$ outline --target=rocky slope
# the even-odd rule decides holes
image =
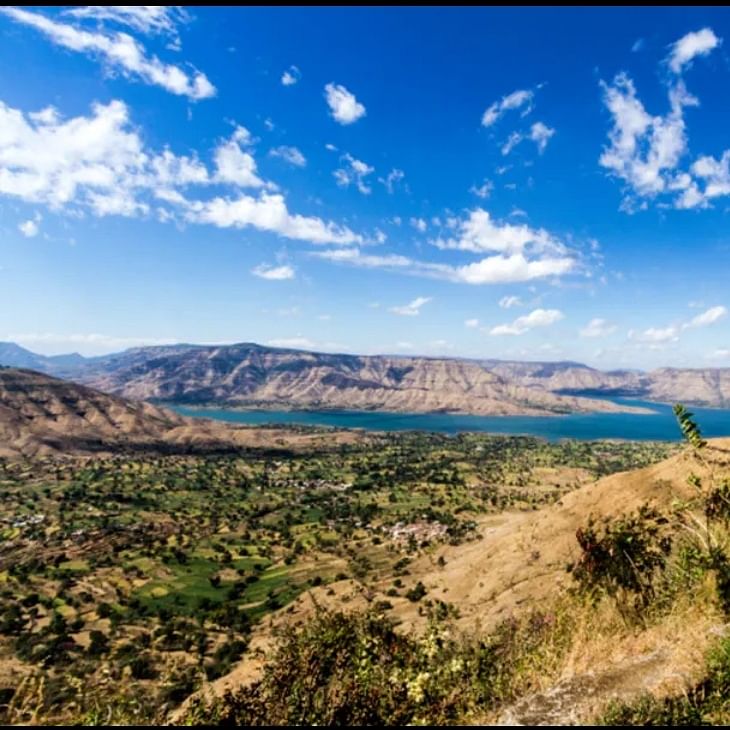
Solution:
[[[630,410],[611,403],[573,396],[555,394],[543,388],[520,384],[505,378],[475,361],[452,359],[335,355],[269,348],[251,344],[217,347],[142,348],[109,360],[81,374],[85,381],[101,390],[130,398],[194,404],[213,403],[249,407],[376,410],[402,412],[449,412],[485,415],[543,415],[553,413],[602,411],[615,412]]]
[[[352,434],[338,432],[301,434],[276,428],[254,428],[224,424],[203,419],[185,418],[171,411],[146,403],[134,402],[29,370],[0,367],[0,457],[8,458],[52,456],[74,454],[104,454],[126,452],[180,453],[230,452],[245,448],[298,448],[326,439],[333,443],[358,437]]]
[[[713,407],[730,407],[730,369],[683,369],[663,368],[648,372],[621,370],[604,372],[576,362],[529,362],[440,358],[327,354],[265,347],[247,343],[215,347],[183,344],[171,346],[135,348],[105,357],[84,358],[77,354],[51,357],[39,356],[12,343],[0,343],[0,365],[29,368],[84,383],[111,393],[138,399],[278,408],[333,408],[421,412],[438,411],[494,415],[538,414],[573,411],[616,411],[616,405],[585,399],[592,396],[622,395],[664,402],[682,402]]]

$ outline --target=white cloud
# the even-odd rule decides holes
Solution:
[[[28,347],[44,346],[54,351],[68,352],[70,350],[77,350],[83,353],[93,353],[117,351],[131,347],[172,345],[180,341],[169,338],[123,337],[106,335],[97,333],[84,334],[32,333],[8,334],[6,340],[22,344]]]
[[[339,159],[346,164],[341,168],[335,170],[333,174],[339,187],[348,187],[353,183],[361,193],[366,195],[371,193],[372,189],[366,182],[367,177],[374,172],[374,168],[364,162],[354,158],[348,152]]]
[[[257,165],[253,156],[248,152],[244,151],[241,147],[251,143],[251,136],[249,131],[243,127],[237,126],[231,138],[221,143],[215,150],[216,180],[220,182],[233,184],[240,187],[263,188],[273,189],[277,187],[262,180],[257,174]]]
[[[423,234],[427,229],[428,225],[425,219],[412,217],[409,222],[411,226]]]
[[[523,117],[532,110],[532,104],[534,92],[530,90],[517,90],[490,105],[485,111],[482,117],[482,125],[486,127],[494,125],[507,111],[518,109],[524,107],[522,114]]]
[[[307,162],[306,159],[302,153],[298,148],[291,146],[280,146],[270,150],[270,155],[274,157],[280,158],[292,165],[298,167],[305,167]]]
[[[317,347],[317,343],[308,338],[301,336],[295,336],[297,337],[285,338],[276,338],[268,340],[266,344],[272,347],[275,347],[289,349],[301,349],[312,350]]]
[[[404,178],[405,174],[402,170],[394,168],[387,176],[386,178],[378,178],[378,181],[385,186],[389,194],[393,194],[396,187]]]
[[[482,199],[487,199],[491,194],[494,189],[494,185],[492,181],[485,179],[479,187],[472,185],[469,191],[473,194]]]
[[[282,85],[286,86],[290,86],[294,85],[299,81],[301,77],[301,73],[297,66],[293,65],[282,74],[281,81]]]
[[[637,96],[634,84],[625,74],[619,74],[610,86],[603,83],[605,104],[613,116],[613,128],[609,134],[610,145],[600,157],[599,164],[627,183],[632,193],[640,197],[651,198],[669,189],[673,173],[687,147],[683,107],[698,105],[697,99],[689,94],[681,81],[670,90],[670,112],[665,116],[650,116]]]
[[[467,319],[464,323],[465,327],[470,328],[478,328],[479,326],[479,321],[476,317],[471,319]]]
[[[402,316],[419,316],[421,307],[430,302],[432,298],[426,297],[418,297],[406,305],[391,307],[389,311]]]
[[[215,174],[211,175],[205,165],[195,156],[178,156],[167,149],[159,153],[145,147],[139,134],[130,123],[128,109],[122,101],[113,101],[106,105],[96,104],[89,115],[64,120],[54,108],[27,115],[0,102],[0,194],[32,203],[42,203],[55,210],[68,210],[76,214],[146,216],[153,210],[160,220],[178,220],[179,215],[191,222],[238,228],[252,227],[297,240],[336,245],[364,243],[363,237],[348,228],[316,217],[290,213],[283,195],[271,192],[275,185],[261,180],[256,173],[256,164],[251,154],[242,148],[252,143],[251,136],[243,127],[237,127],[229,140],[223,142],[214,150]],[[188,186],[208,186],[215,183],[234,186],[235,192],[232,198],[221,195],[203,200],[187,193]],[[261,191],[258,197],[241,194],[241,186],[257,187]]]
[[[673,324],[666,327],[651,327],[642,331],[629,330],[628,336],[630,340],[658,346],[671,342],[678,342],[683,331],[709,326],[714,324],[727,316],[728,311],[725,306],[713,306],[687,322]]]
[[[276,267],[261,263],[252,270],[252,274],[260,278],[277,281],[290,280],[295,278],[295,270],[289,265],[283,265]]]
[[[91,19],[103,21],[109,21],[128,26],[139,32],[150,35],[168,35],[178,39],[177,25],[189,22],[191,17],[181,6],[84,6],[65,11],[65,13],[78,19]]]
[[[185,96],[193,101],[213,97],[217,91],[204,74],[194,70],[189,74],[178,66],[163,63],[155,56],[147,56],[144,47],[131,36],[122,32],[91,32],[49,19],[43,15],[12,7],[0,7],[0,11],[18,22],[36,29],[58,45],[73,51],[85,53],[100,59],[112,70],[119,71],[126,76],[138,78],[147,84],[159,86],[173,94]]]
[[[467,218],[459,223],[459,238],[438,239],[433,242],[439,248],[476,252],[495,251],[507,253],[531,251],[536,253],[550,251],[560,254],[566,254],[566,248],[544,229],[534,229],[525,224],[498,223],[483,208],[474,208],[469,214]]]
[[[539,120],[531,126],[529,133],[524,133],[516,131],[512,132],[501,148],[502,154],[506,156],[519,144],[523,141],[527,139],[535,142],[539,153],[542,154],[546,148],[549,141],[555,133],[555,129],[549,127]]]
[[[331,116],[339,123],[343,125],[352,124],[362,117],[366,115],[366,109],[363,104],[357,101],[356,97],[343,86],[332,83],[325,85],[325,94],[327,103],[330,108]]]
[[[186,217],[191,222],[210,224],[223,228],[244,228],[251,227],[296,240],[301,240],[317,244],[333,244],[344,245],[363,242],[362,236],[354,233],[347,227],[324,221],[317,217],[310,217],[289,213],[284,197],[280,194],[263,193],[257,198],[245,194],[233,199],[217,197],[210,200],[189,202]]]
[[[548,127],[542,122],[538,121],[531,126],[530,131],[530,139],[537,145],[539,153],[543,153],[549,141],[555,133],[555,129]]]
[[[39,233],[39,228],[38,223],[34,220],[30,219],[20,223],[18,226],[19,231],[26,237],[29,238],[35,237]]]
[[[519,297],[512,295],[508,296],[505,296],[500,299],[498,303],[500,308],[506,309],[523,306],[523,303]]]
[[[722,43],[709,28],[695,33],[689,33],[673,45],[668,64],[677,75],[668,81],[669,111],[663,115],[651,116],[638,98],[633,81],[624,73],[618,74],[610,85],[602,83],[605,104],[612,116],[613,126],[609,133],[609,144],[598,162],[613,175],[627,184],[621,208],[629,212],[648,207],[648,202],[662,196],[669,196],[675,209],[709,208],[713,198],[730,194],[730,175],[727,170],[729,150],[719,160],[707,154],[699,158],[686,170],[682,170],[680,164],[689,151],[685,117],[685,108],[699,106],[699,100],[687,91],[680,74],[696,56],[708,54]]]
[[[628,334],[629,339],[644,343],[659,344],[669,342],[676,342],[679,338],[679,328],[673,325],[668,327],[660,328],[652,327],[640,332],[630,330]]]
[[[705,56],[720,45],[721,41],[710,28],[705,28],[699,31],[688,33],[678,41],[672,45],[672,50],[668,60],[669,66],[672,71],[677,74],[681,73],[691,62],[696,56]]]
[[[485,284],[512,283],[553,276],[559,276],[570,272],[574,267],[574,262],[568,258],[546,258],[530,261],[525,258],[521,253],[506,257],[499,255],[488,257],[471,264],[455,267],[440,266],[443,277],[453,281],[471,284]]]
[[[32,202],[43,202],[55,209],[80,198],[102,215],[101,203],[106,195],[127,199],[127,207],[135,207],[129,188],[141,181],[150,158],[143,153],[142,143],[136,132],[129,131],[127,107],[120,101],[112,101],[108,105],[94,104],[91,117],[77,117],[64,122],[59,119],[57,113],[48,109],[28,119],[19,110],[13,109],[0,102],[0,193]]]
[[[511,323],[495,326],[488,333],[493,336],[506,335],[520,335],[534,328],[550,326],[564,318],[563,313],[559,310],[554,310],[537,309],[526,315],[518,318]]]
[[[696,316],[692,320],[686,324],[683,328],[697,328],[711,325],[719,321],[727,316],[728,311],[725,306],[715,306]]]
[[[601,318],[594,318],[582,329],[580,331],[580,335],[583,337],[595,338],[608,336],[616,331],[617,326],[612,324]]]

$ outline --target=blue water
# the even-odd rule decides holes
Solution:
[[[266,424],[291,424],[345,428],[359,428],[375,431],[392,431],[415,430],[453,434],[461,432],[484,432],[504,434],[524,434],[541,437],[553,441],[566,438],[585,440],[608,439],[649,440],[681,440],[681,435],[670,406],[631,399],[610,399],[615,402],[650,408],[654,413],[645,415],[623,414],[575,414],[546,417],[522,416],[481,416],[438,414],[414,414],[347,411],[241,411],[209,408],[201,409],[174,405],[174,410],[184,415],[211,418],[231,422],[257,425]],[[730,410],[724,409],[690,408],[703,433],[707,437],[730,435]]]

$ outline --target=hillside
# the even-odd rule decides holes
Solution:
[[[180,453],[231,452],[246,447],[274,447],[277,443],[289,447],[321,438],[275,429],[261,429],[227,425],[202,419],[185,418],[173,412],[147,403],[135,402],[29,370],[0,367],[0,457],[32,457],[58,455],[139,452]],[[330,437],[333,441],[357,438],[352,435],[332,433]]]
[[[648,504],[668,515],[672,505],[697,495],[687,480],[691,473],[705,479],[712,471],[716,480],[730,475],[730,439],[713,439],[701,467],[685,450],[663,461],[641,469],[613,474],[581,487],[536,512],[508,512],[480,519],[478,540],[428,551],[409,564],[403,591],[421,583],[428,601],[443,601],[458,608],[456,624],[467,636],[484,636],[538,610],[569,611],[563,620],[575,623],[569,651],[557,666],[540,666],[541,675],[531,678],[531,691],[519,696],[512,706],[502,707],[497,714],[483,716],[478,724],[518,725],[547,724],[582,724],[591,721],[613,699],[631,703],[647,692],[659,697],[683,694],[702,674],[707,650],[728,630],[723,616],[701,588],[697,595],[676,597],[674,611],[653,615],[646,625],[628,623],[607,603],[594,608],[570,601],[561,607],[561,599],[575,583],[565,568],[579,556],[576,532],[587,524],[589,516],[617,518]],[[358,613],[384,600],[399,632],[421,635],[428,627],[422,604],[394,594],[392,575],[366,586],[354,580],[328,588],[314,588],[286,610],[274,615],[268,625],[260,626],[252,641],[253,652],[232,671],[205,689],[206,697],[222,696],[229,690],[238,691],[260,679],[266,656],[271,658],[272,634],[280,636],[285,627],[311,625],[324,607]],[[185,717],[185,706],[174,718]]]
[[[211,403],[248,407],[377,410],[397,412],[448,412],[484,415],[539,415],[580,411],[623,412],[633,410],[607,402],[554,394],[544,389],[521,385],[506,379],[473,361],[452,359],[335,355],[269,348],[251,344],[218,347],[184,346],[165,348],[142,348],[95,361],[73,376],[100,390],[133,399],[194,404]]]
[[[685,369],[663,368],[647,372],[625,370],[604,372],[576,362],[530,362],[394,356],[366,356],[320,353],[267,347],[248,343],[221,346],[179,345],[135,348],[111,355],[88,358],[76,354],[44,357],[11,343],[0,343],[0,365],[26,367],[128,398],[194,404],[216,404],[239,407],[379,410],[398,412],[448,412],[484,415],[537,415],[566,412],[624,412],[632,410],[599,400],[595,396],[627,396],[660,402],[682,402],[713,407],[730,406],[730,368]]]

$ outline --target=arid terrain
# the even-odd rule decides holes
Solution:
[[[622,395],[663,402],[683,402],[719,407],[730,404],[730,369],[679,370],[666,368],[645,373],[634,371],[604,372],[573,362],[540,363],[392,356],[365,356],[317,353],[244,344],[211,347],[192,345],[137,348],[113,355],[89,359],[77,355],[42,357],[8,342],[0,346],[0,365],[28,367],[94,387],[101,391],[131,399],[184,404],[214,404],[232,407],[296,409],[346,409],[417,413],[442,412],[481,415],[545,415],[574,412],[639,413],[643,410],[596,397]]]

